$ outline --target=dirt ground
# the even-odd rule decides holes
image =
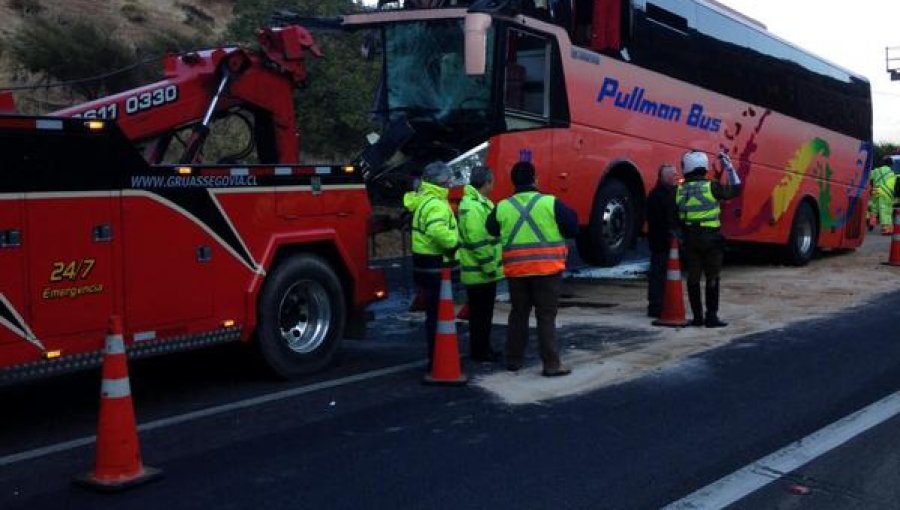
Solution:
[[[500,371],[476,378],[475,383],[509,404],[534,403],[569,396],[628,381],[652,372],[670,368],[692,355],[726,344],[739,337],[765,331],[776,330],[790,324],[857,308],[864,314],[864,305],[884,293],[900,290],[900,268],[883,265],[889,254],[889,237],[869,235],[862,248],[854,252],[822,255],[803,268],[779,266],[764,260],[733,262],[723,271],[721,316],[731,325],[722,329],[691,328],[673,329],[653,327],[646,315],[646,280],[589,281],[574,279],[565,280],[562,303],[579,305],[560,308],[558,327],[595,325],[599,328],[628,331],[627,335],[652,335],[649,341],[621,345],[615,341],[587,350],[563,345],[563,361],[573,369],[572,375],[557,379],[547,379],[540,376],[540,367],[527,367],[516,374]],[[498,305],[494,320],[495,324],[505,324],[509,305]],[[537,349],[533,340],[528,349]]]

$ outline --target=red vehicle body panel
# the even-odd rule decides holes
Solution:
[[[0,181],[0,231],[18,230],[20,245],[3,244],[0,256],[0,384],[86,366],[98,362],[110,314],[123,316],[126,341],[133,355],[148,355],[227,341],[249,341],[256,326],[256,302],[268,271],[273,268],[282,249],[322,254],[342,277],[350,309],[360,309],[385,294],[383,274],[368,267],[368,222],[371,211],[363,179],[353,168],[288,166],[208,167],[148,166],[137,156],[114,168],[122,177],[97,189],[56,190],[52,181],[36,180],[20,193],[10,180]],[[62,127],[60,133],[48,135],[33,129],[22,131],[22,119],[0,118],[0,141],[49,136],[63,142],[70,129],[78,136],[111,139],[88,148],[92,151],[109,146],[111,154],[105,162],[100,157],[95,165],[118,164],[113,145],[134,151],[110,124],[103,132],[85,133],[83,120],[51,121]],[[52,167],[49,172],[65,172],[66,168]],[[84,137],[76,143],[96,142]]]
[[[831,249],[859,247],[864,239],[863,211],[866,200],[871,144],[740,101],[622,61],[597,54],[595,62],[573,58],[574,51],[587,52],[572,45],[565,30],[551,24],[529,19],[529,27],[554,36],[560,45],[572,127],[505,133],[492,137],[487,163],[499,171],[494,197],[500,199],[512,193],[507,170],[525,154],[536,164],[540,188],[557,195],[577,210],[581,223],[587,223],[598,186],[617,162],[626,161],[639,170],[646,193],[654,186],[658,167],[664,163],[679,165],[683,153],[692,148],[714,155],[721,150],[728,151],[745,185],[740,197],[723,205],[723,231],[729,240],[762,243],[786,244],[795,210],[803,199],[812,198],[819,208],[820,232],[818,246]],[[680,122],[638,114],[632,109],[614,106],[615,97],[600,96],[606,80],[615,80],[623,101],[647,100],[682,108]],[[702,118],[722,122],[717,133],[686,125],[693,104],[702,107]]]

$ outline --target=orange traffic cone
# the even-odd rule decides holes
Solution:
[[[456,319],[459,320],[469,320],[469,306],[466,302],[457,314]]]
[[[100,407],[96,445],[96,459],[94,471],[82,475],[74,479],[76,483],[104,492],[115,492],[158,479],[162,475],[160,470],[144,466],[141,460],[134,409],[131,396],[126,354],[122,332],[121,317],[111,316],[109,322],[109,333],[107,337],[102,368],[102,382]]]
[[[890,254],[889,260],[885,265],[896,266],[900,266],[900,208],[894,209],[894,222]]]
[[[441,274],[442,280],[441,284],[440,299],[431,373],[425,376],[423,382],[427,384],[444,385],[465,385],[469,380],[461,371],[460,360],[454,314],[454,306],[450,273],[449,268],[444,268]]]
[[[663,309],[660,318],[652,323],[654,326],[677,327],[685,327],[688,323],[685,318],[685,309],[681,274],[679,248],[678,238],[673,237],[670,249],[670,254],[667,269],[667,279],[664,292]]]

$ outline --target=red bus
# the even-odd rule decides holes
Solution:
[[[791,264],[807,263],[817,250],[855,248],[862,243],[866,186],[872,161],[871,96],[867,79],[815,56],[769,33],[763,25],[710,0],[550,0],[517,2],[451,2],[455,7],[417,10],[397,9],[344,16],[344,28],[372,30],[369,41],[380,41],[384,68],[374,107],[386,125],[382,137],[363,154],[361,162],[376,179],[413,172],[433,158],[451,161],[463,181],[471,165],[486,163],[497,172],[496,198],[507,196],[512,190],[506,170],[523,158],[535,162],[541,188],[562,198],[578,211],[583,228],[577,244],[582,259],[596,265],[615,265],[635,243],[643,224],[643,205],[661,163],[676,163],[687,149],[729,153],[746,187],[741,196],[723,207],[723,232],[730,241],[781,245]]]

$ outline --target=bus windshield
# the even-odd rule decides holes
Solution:
[[[401,116],[410,117],[425,117],[440,123],[459,123],[482,122],[487,118],[491,101],[491,88],[489,79],[492,67],[492,48],[488,48],[487,71],[484,76],[467,76],[465,72],[463,29],[461,20],[440,20],[436,21],[403,23],[385,27],[385,55],[388,114],[392,121]]]

